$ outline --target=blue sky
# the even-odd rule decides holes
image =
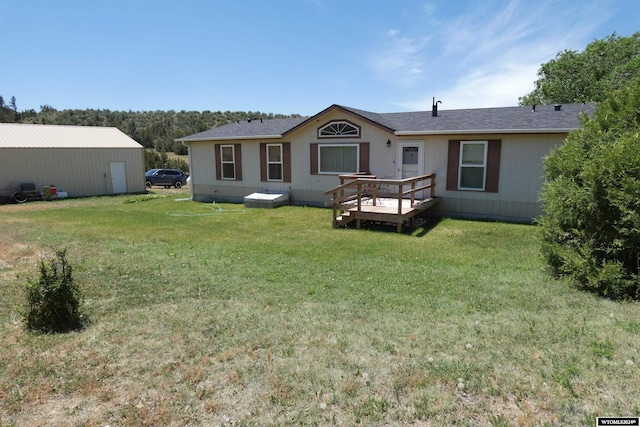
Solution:
[[[15,95],[19,111],[47,104],[59,109],[78,108],[143,111],[164,110],[258,111],[268,113],[312,115],[335,103],[377,112],[429,110],[433,97],[442,101],[441,109],[509,106],[532,89],[539,66],[564,49],[583,50],[588,43],[614,33],[626,37],[640,30],[640,0],[511,0],[427,0],[148,0],[21,0],[0,2],[0,20],[4,35],[0,73],[0,93],[7,103]]]

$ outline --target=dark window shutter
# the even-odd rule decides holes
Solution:
[[[268,180],[267,173],[267,157],[266,148],[267,144],[265,143],[260,143],[260,178],[262,182],[264,182]]]
[[[288,141],[283,144],[283,182],[291,182],[291,172],[292,174],[291,167],[291,145]]]
[[[214,148],[215,152],[215,168],[216,180],[221,180],[221,154],[220,152],[221,148],[221,144],[215,144]]]
[[[318,152],[319,148],[317,143],[311,143],[310,146],[310,172],[313,176],[314,175],[318,174],[318,158],[319,154]]]
[[[235,180],[240,181],[242,181],[242,165],[241,148],[241,144],[236,144],[234,145],[235,167]]]
[[[360,158],[359,171],[357,172],[364,172],[369,173],[369,168],[370,144],[368,143],[361,143],[360,146]]]
[[[488,140],[487,159],[487,167],[485,189],[486,192],[498,192],[499,184],[500,163],[501,155],[501,140]]]
[[[460,149],[460,140],[449,140],[448,149],[447,173],[446,188],[448,190],[458,190],[458,172]]]

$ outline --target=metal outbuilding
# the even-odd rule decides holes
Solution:
[[[42,190],[46,187],[55,187],[58,192],[66,192],[69,197],[78,197],[132,193],[141,193],[146,191],[144,179],[144,148],[138,143],[116,128],[112,127],[70,126],[30,124],[14,124],[0,123],[0,190],[25,183],[34,183],[38,189]]]

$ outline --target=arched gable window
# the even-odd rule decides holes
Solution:
[[[323,126],[318,129],[318,138],[323,138],[360,137],[360,127],[357,126],[347,121],[332,121]]]

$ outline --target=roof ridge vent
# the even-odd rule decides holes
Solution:
[[[560,104],[555,104],[554,106],[554,110],[557,111],[561,111],[561,109],[562,105]]]

